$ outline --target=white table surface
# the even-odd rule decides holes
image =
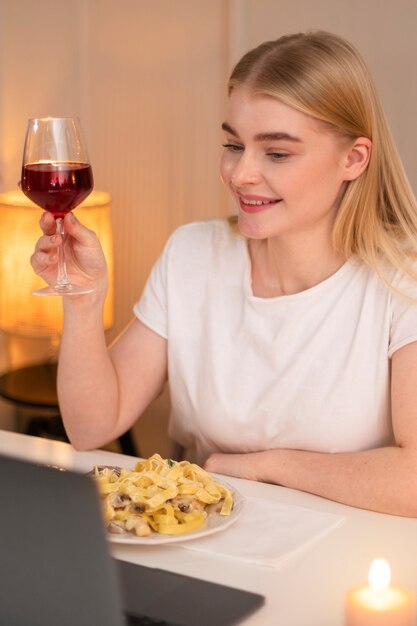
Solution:
[[[241,623],[250,626],[344,626],[343,609],[346,592],[351,588],[366,582],[369,565],[374,558],[386,558],[391,565],[393,584],[409,588],[417,597],[417,519],[404,518],[369,512],[342,505],[308,494],[276,486],[227,477],[227,481],[245,495],[337,514],[346,518],[342,524],[300,554],[275,568],[260,566],[184,549],[173,544],[153,546],[111,544],[111,553],[120,559],[149,566],[158,567],[260,593],[266,597],[265,606]],[[110,464],[134,469],[135,458],[100,450],[85,452],[75,451],[69,444],[0,430],[0,453],[18,457],[37,462],[54,464],[79,471],[89,471],[94,464]]]

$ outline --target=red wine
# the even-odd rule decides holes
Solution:
[[[69,162],[60,164],[46,163],[29,164],[23,167],[21,184],[22,190],[34,203],[53,214],[55,218],[62,217],[81,203],[90,193],[93,187],[93,178],[91,166],[84,163]]]

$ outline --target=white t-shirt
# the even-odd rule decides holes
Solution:
[[[192,223],[175,230],[153,270],[140,300],[134,307],[135,315],[157,333],[168,339],[168,369],[171,403],[170,435],[177,441],[196,450],[196,461],[201,462],[213,451],[245,452],[276,448],[287,448],[331,452],[357,451],[389,444],[393,438],[390,410],[390,357],[397,349],[417,339],[417,305],[389,291],[372,269],[357,259],[350,259],[334,274],[314,287],[296,294],[269,298],[255,297],[252,292],[250,259],[246,240],[231,228],[227,220],[216,220]],[[398,273],[391,271],[395,284],[401,283]],[[409,293],[417,294],[417,285]]]

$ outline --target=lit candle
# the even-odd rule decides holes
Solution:
[[[346,626],[414,626],[414,598],[411,592],[405,589],[390,585],[391,574],[388,562],[382,559],[377,559],[371,563],[368,579],[369,585],[356,588],[348,593],[345,606]]]

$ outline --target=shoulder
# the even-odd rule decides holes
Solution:
[[[396,267],[384,260],[381,264],[381,277],[391,295],[392,298],[401,297],[409,300],[413,300],[417,302],[417,261],[416,259],[404,257],[402,260],[402,267]]]
[[[348,278],[354,278],[356,285],[362,284],[367,286],[368,290],[373,285],[374,289],[380,292],[381,295],[390,300],[396,297],[404,297],[410,299],[417,299],[417,261],[408,261],[404,260],[402,268],[395,266],[382,257],[375,266],[372,266],[356,256],[352,256],[346,264],[350,265],[352,274]]]

